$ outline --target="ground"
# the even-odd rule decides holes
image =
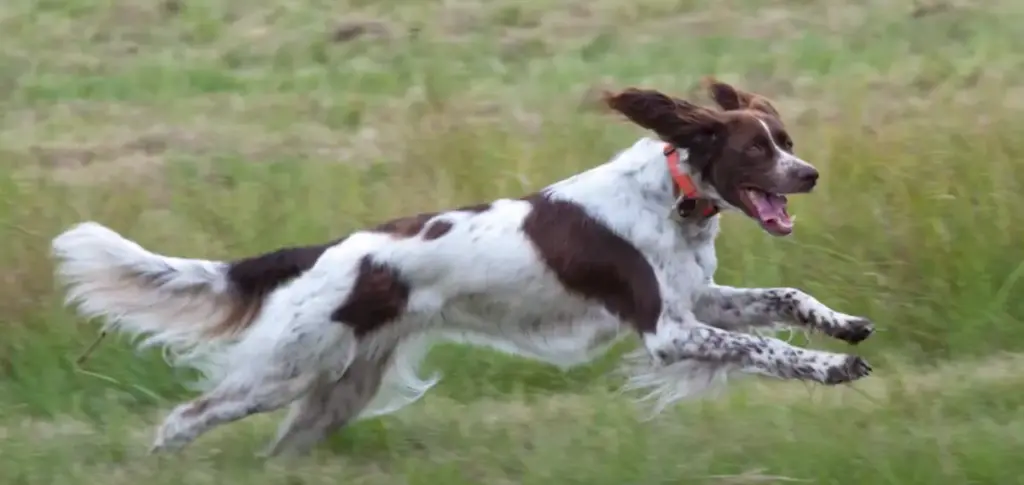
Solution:
[[[0,315],[0,483],[61,485],[82,483],[445,484],[637,483],[1006,484],[1024,475],[1023,403],[1024,295],[1024,157],[1024,60],[1024,3],[1011,0],[761,0],[444,0],[227,0],[140,2],[125,0],[8,0],[0,4],[0,223]],[[61,308],[46,250],[52,236],[76,221],[95,219],[160,252],[184,257],[235,258],[293,244],[322,242],[386,217],[521,194],[608,159],[643,132],[594,109],[595,94],[605,87],[646,86],[703,101],[697,82],[707,73],[773,98],[793,132],[798,154],[820,167],[824,177],[815,194],[792,198],[797,230],[790,239],[772,239],[739,215],[725,215],[718,280],[731,285],[797,285],[844,312],[869,315],[881,331],[858,349],[875,365],[877,374],[850,387],[824,388],[762,380],[744,380],[719,397],[680,405],[651,421],[617,389],[614,361],[632,342],[600,362],[568,373],[479,350],[445,346],[432,355],[430,367],[446,374],[437,391],[396,415],[360,423],[302,459],[264,461],[253,456],[273,434],[276,416],[253,419],[214,431],[180,456],[146,457],[154,426],[173,404],[188,397],[188,374],[167,369],[156,354],[135,354],[125,341],[105,341],[81,368],[73,363],[97,329]],[[840,350],[843,345],[816,337],[809,345]]]

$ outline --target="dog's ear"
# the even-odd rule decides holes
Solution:
[[[725,128],[724,122],[716,111],[695,105],[687,101],[672,97],[657,91],[633,88],[629,88],[616,93],[604,92],[603,97],[604,103],[613,110],[619,112],[638,125],[654,132],[662,139],[683,148],[696,149],[707,148],[721,137]]]
[[[778,112],[768,99],[758,94],[746,92],[726,83],[719,81],[713,77],[709,76],[703,79],[703,84],[708,91],[711,98],[724,110],[730,110],[749,109],[759,111],[770,115],[776,118],[781,118]]]

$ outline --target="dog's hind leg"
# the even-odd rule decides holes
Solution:
[[[307,391],[312,385],[315,376],[303,374],[293,377],[265,378],[246,387],[219,386],[212,391],[195,400],[177,407],[165,419],[151,448],[151,452],[175,451],[185,446],[207,431],[219,425],[238,420],[253,414],[272,411],[283,407]]]
[[[264,456],[273,456],[284,453],[303,454],[327,436],[341,429],[356,420],[390,413],[417,400],[438,382],[439,378],[437,374],[425,379],[418,376],[417,367],[430,348],[430,343],[424,335],[414,335],[405,338],[398,346],[376,351],[373,355],[360,356],[355,359],[340,379],[333,380],[321,378],[310,392],[292,404],[289,414],[281,424],[276,438],[264,452]]]
[[[320,330],[312,332],[295,331],[292,338],[265,351],[266,355],[256,347],[235,357],[229,373],[212,390],[195,400],[178,406],[165,419],[151,448],[152,452],[173,451],[183,447],[214,427],[244,418],[253,414],[269,412],[282,408],[310,391],[325,372],[334,379],[344,372],[354,358],[355,344],[351,330],[326,321]],[[254,358],[245,359],[248,354]]]
[[[329,434],[343,427],[353,420],[369,403],[378,392],[392,352],[388,351],[381,355],[370,357],[357,357],[348,368],[340,379],[334,379],[322,374],[310,391],[292,404],[288,414],[280,426],[275,439],[262,454],[268,457],[278,455],[285,451],[295,454],[304,454]]]

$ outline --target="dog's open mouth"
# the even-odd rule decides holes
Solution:
[[[758,221],[764,230],[775,236],[787,236],[793,231],[793,222],[787,211],[787,198],[780,194],[772,193],[750,187],[740,189],[740,196],[746,207],[750,216]]]

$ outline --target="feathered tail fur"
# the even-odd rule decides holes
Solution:
[[[69,229],[52,240],[52,253],[57,261],[56,276],[67,288],[66,303],[76,306],[83,317],[101,317],[105,319],[104,329],[143,338],[141,347],[157,346],[164,348],[172,364],[194,367],[205,373],[218,364],[209,360],[220,349],[238,339],[251,324],[260,311],[264,295],[257,291],[245,291],[229,276],[233,264],[224,262],[168,257],[148,251],[138,244],[95,222],[84,222]]]

